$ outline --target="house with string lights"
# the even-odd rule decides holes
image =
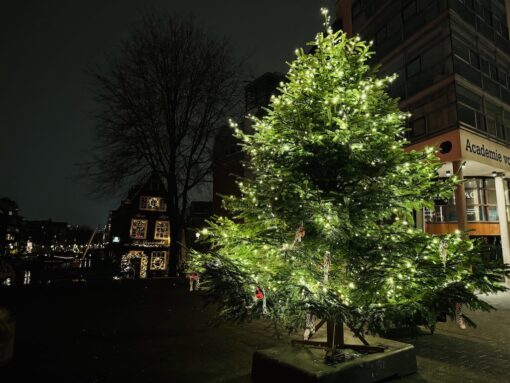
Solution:
[[[122,200],[118,208],[110,212],[108,227],[109,248],[110,254],[118,260],[121,273],[130,278],[139,278],[162,277],[168,275],[170,236],[170,222],[167,212],[167,205],[164,186],[157,176],[153,175],[143,182],[131,188],[126,198]]]

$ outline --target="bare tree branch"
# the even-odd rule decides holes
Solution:
[[[107,67],[94,70],[92,74],[97,86],[96,97],[102,108],[96,119],[96,132],[98,144],[90,161],[82,166],[92,183],[94,192],[102,191],[107,194],[125,187],[149,174],[158,174],[167,189],[168,213],[172,221],[173,235],[176,244],[186,224],[185,214],[190,192],[207,180],[211,167],[212,141],[218,128],[225,124],[228,115],[237,115],[241,109],[241,85],[242,65],[232,55],[230,46],[225,40],[214,38],[196,26],[192,17],[182,18],[148,15],[134,29],[129,38],[123,43],[121,54],[110,61]]]

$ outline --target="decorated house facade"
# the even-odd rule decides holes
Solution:
[[[164,187],[158,177],[152,176],[142,183],[132,188],[128,193],[127,198],[123,200],[118,208],[111,211],[108,225],[110,254],[118,259],[121,273],[130,278],[139,278],[162,277],[168,275],[170,236],[170,222],[167,211]]]

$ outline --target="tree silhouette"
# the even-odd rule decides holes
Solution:
[[[171,223],[171,267],[174,272],[178,266],[179,243],[183,230],[186,226],[186,212],[191,192],[210,179],[212,141],[217,129],[226,123],[226,116],[234,114],[240,104],[240,88],[241,64],[233,57],[228,43],[224,40],[215,38],[196,26],[193,18],[159,17],[148,15],[134,29],[128,39],[123,42],[121,54],[110,60],[107,67],[93,70],[92,74],[97,86],[96,95],[102,108],[96,119],[98,145],[91,160],[84,165],[87,176],[91,179],[94,191],[103,194],[122,191],[149,175],[158,175],[166,187],[168,212]]]

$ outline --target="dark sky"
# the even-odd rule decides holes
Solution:
[[[211,33],[229,38],[238,55],[249,58],[251,76],[257,76],[267,71],[286,71],[285,61],[292,60],[294,49],[312,39],[321,28],[320,6],[332,6],[333,0],[180,0],[31,0],[3,1],[0,17],[0,197],[7,196],[17,201],[22,215],[27,219],[52,219],[93,226],[105,223],[109,209],[117,206],[118,199],[93,200],[89,197],[84,183],[77,179],[78,171],[76,164],[87,159],[88,149],[94,145],[92,113],[98,106],[94,104],[90,90],[90,80],[85,73],[86,69],[95,63],[100,63],[107,54],[115,54],[121,41],[127,37],[131,24],[137,21],[146,7],[161,12],[181,11],[194,13],[198,21]]]

